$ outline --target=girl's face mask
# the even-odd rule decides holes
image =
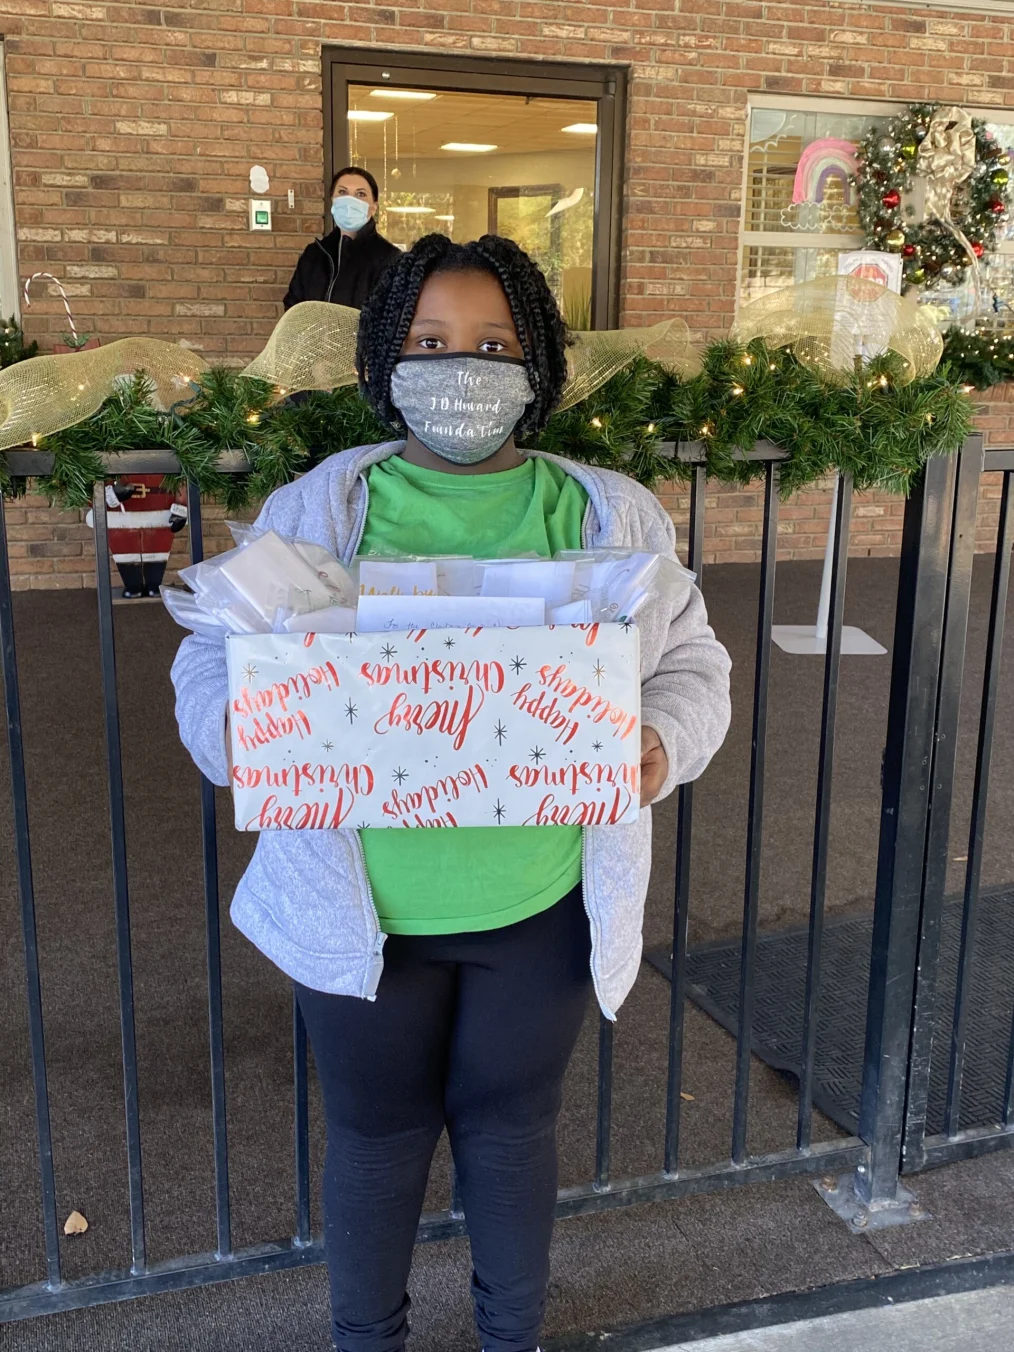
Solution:
[[[534,396],[523,359],[483,353],[442,353],[434,355],[414,355],[401,358],[394,368],[391,379],[391,399],[409,430],[433,453],[455,464],[475,464],[492,457],[508,439]]]
[[[340,229],[351,232],[357,232],[369,220],[370,210],[369,205],[360,199],[349,195],[344,195],[335,198],[332,202],[331,209],[332,217],[335,223]]]

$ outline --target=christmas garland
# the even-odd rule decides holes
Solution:
[[[1014,380],[1014,334],[969,332],[953,327],[944,334],[944,347],[940,368],[952,380],[970,390],[985,390]]]
[[[770,351],[758,340],[744,348],[730,342],[715,343],[704,352],[702,373],[687,382],[641,358],[612,378],[583,403],[556,414],[532,445],[539,449],[623,472],[647,485],[690,476],[690,465],[662,454],[662,442],[697,442],[704,446],[708,476],[727,483],[747,484],[763,470],[741,456],[764,438],[788,452],[779,469],[782,493],[796,492],[836,469],[852,476],[856,489],[880,488],[905,493],[929,456],[956,451],[971,428],[973,408],[963,391],[943,374],[899,385],[899,358],[878,357],[847,383],[829,385],[783,350]],[[107,452],[165,448],[178,455],[183,477],[196,483],[204,495],[233,509],[260,498],[339,450],[392,437],[352,387],[276,404],[271,386],[218,367],[202,377],[199,398],[177,417],[153,409],[143,375],[124,385],[93,417],[41,441],[38,448],[54,455],[53,473],[36,483],[52,502],[67,507],[87,506],[95,482],[108,474],[98,457]],[[250,472],[224,475],[215,466],[220,452],[242,450],[251,464]],[[24,492],[26,480],[9,478],[0,456],[0,484],[6,494]]]
[[[900,253],[903,260],[903,277],[908,284],[928,287],[962,282],[971,261],[963,245],[941,221],[931,218],[918,223],[906,221],[904,195],[912,189],[921,144],[927,135],[937,104],[914,104],[884,128],[870,131],[857,148],[860,223],[870,249]],[[953,222],[967,238],[975,255],[980,258],[995,246],[997,226],[1008,216],[1011,206],[1010,176],[1002,149],[979,119],[971,120],[975,138],[975,168],[969,178],[958,187],[952,207]]]
[[[0,370],[19,362],[36,356],[38,352],[38,343],[34,341],[30,344],[26,344],[22,328],[14,316],[6,320],[0,319]]]

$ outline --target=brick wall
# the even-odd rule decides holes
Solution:
[[[396,0],[380,5],[310,0],[181,0],[165,5],[79,0],[0,0],[0,31],[5,39],[20,271],[48,270],[63,278],[81,325],[106,340],[140,333],[189,342],[210,360],[241,362],[259,350],[280,310],[280,299],[298,251],[321,223],[322,131],[321,44],[625,65],[630,72],[621,292],[624,323],[642,325],[679,312],[704,339],[726,331],[734,304],[746,102],[750,91],[880,100],[950,99],[1014,108],[1014,17],[828,1],[803,5],[759,0],[635,0],[611,5],[553,0]],[[12,508],[26,517],[11,522],[19,586],[88,585],[86,528],[29,500]],[[708,548],[714,558],[745,558],[756,552],[757,495],[716,491]],[[819,554],[827,494],[804,494],[785,508],[781,546],[786,558]],[[858,506],[856,551],[891,552],[897,547],[900,503],[872,498]],[[247,231],[248,169],[253,161],[266,164],[276,205],[273,234]],[[65,326],[59,301],[41,296],[28,315],[28,331],[47,347]],[[1014,434],[1009,405],[992,405],[982,423],[995,443]],[[678,517],[679,494],[661,494]]]

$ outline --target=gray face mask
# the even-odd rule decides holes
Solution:
[[[534,395],[522,360],[490,354],[443,353],[432,356],[411,356],[398,361],[391,376],[391,399],[406,425],[423,445],[439,456],[457,464],[475,464],[492,456],[507,441]]]

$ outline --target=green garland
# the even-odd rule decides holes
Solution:
[[[12,316],[6,320],[0,320],[0,370],[18,362],[34,357],[38,352],[38,343],[34,341],[30,344],[25,343],[23,331],[16,318]]]
[[[971,261],[962,245],[942,223],[931,219],[915,225],[905,220],[902,196],[911,189],[920,148],[938,104],[914,104],[884,127],[871,130],[857,148],[860,223],[871,249],[901,253],[905,282],[926,287],[962,282]],[[995,246],[997,226],[1007,219],[1011,205],[1010,178],[1002,147],[995,141],[981,120],[973,119],[977,164],[968,182],[957,190],[954,211],[955,220],[979,258]]]
[[[978,390],[986,390],[997,385],[1014,380],[1014,333],[1004,334],[971,333],[953,327],[944,334],[944,348],[940,368],[955,383]]]
[[[740,455],[763,438],[789,451],[779,473],[783,494],[793,493],[835,470],[852,475],[857,490],[877,487],[904,493],[929,456],[956,451],[972,426],[972,405],[960,389],[940,373],[907,385],[897,385],[898,359],[881,357],[845,384],[827,384],[783,351],[769,352],[759,340],[744,348],[726,341],[707,348],[702,372],[687,383],[642,358],[615,376],[583,403],[555,415],[533,444],[539,449],[621,471],[649,486],[663,479],[686,479],[691,468],[662,454],[661,442],[702,442],[710,477],[741,485],[756,479],[761,470]],[[215,368],[202,377],[199,396],[183,416],[170,416],[151,407],[145,377],[137,375],[88,420],[42,440],[38,448],[54,454],[54,472],[37,483],[54,504],[84,507],[103,472],[100,453],[165,447],[178,455],[184,478],[195,482],[206,496],[232,509],[257,500],[340,449],[389,439],[392,435],[351,388],[311,394],[299,403],[273,404],[271,386]],[[217,456],[225,449],[243,451],[252,466],[247,474],[223,474],[216,467]],[[24,482],[4,479],[5,493],[23,491]]]

